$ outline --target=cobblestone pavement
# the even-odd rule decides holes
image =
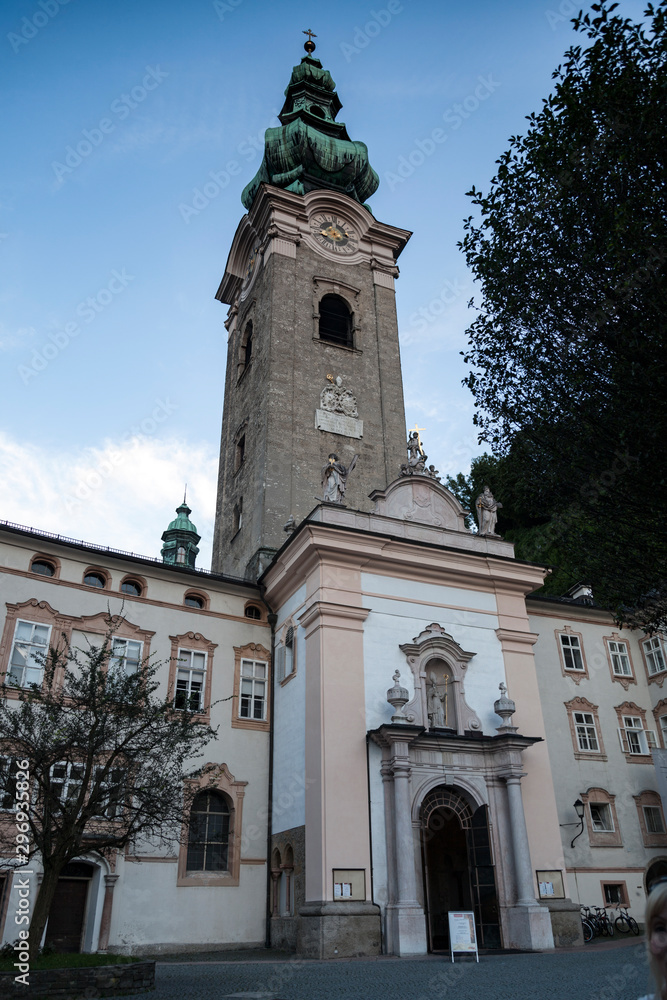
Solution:
[[[430,956],[415,960],[389,957],[315,962],[293,958],[280,961],[216,960],[158,961],[155,993],[147,995],[157,1000],[220,1000],[228,998],[251,1000],[433,1000],[440,997],[455,1000],[624,1000],[636,1000],[647,992],[649,987],[644,946],[635,939],[606,947],[538,954],[508,954],[481,956],[479,964],[457,960],[455,966],[444,956]]]

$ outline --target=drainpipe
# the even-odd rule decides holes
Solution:
[[[270,672],[269,684],[270,692],[269,765],[268,773],[267,830],[267,877],[265,946],[268,950],[271,946],[271,921],[272,909],[271,905],[272,887],[271,868],[272,846],[272,817],[273,783],[274,735],[274,645],[277,616],[266,601],[264,585],[260,584],[260,595],[268,611],[267,619],[271,629],[269,666]]]

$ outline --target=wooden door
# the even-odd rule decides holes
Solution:
[[[49,916],[45,944],[58,952],[80,953],[88,889],[90,883],[89,879],[60,878],[56,889]]]

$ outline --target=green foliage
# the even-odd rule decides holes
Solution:
[[[482,290],[478,314],[468,332],[471,344],[465,360],[473,367],[465,382],[475,395],[480,436],[505,463],[492,492],[505,504],[498,529],[515,530],[519,551],[540,561],[556,560],[571,583],[588,576],[599,599],[627,618],[629,605],[636,610],[635,623],[657,628],[665,623],[660,597],[667,579],[667,534],[660,501],[666,487],[667,395],[666,283],[667,239],[667,181],[664,149],[667,120],[667,0],[648,7],[646,28],[614,14],[617,4],[599,3],[574,26],[588,37],[588,47],[574,46],[554,74],[555,88],[538,113],[530,114],[527,135],[512,137],[486,196],[474,188],[469,193],[481,216],[467,218],[462,248]]]

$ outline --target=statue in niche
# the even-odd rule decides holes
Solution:
[[[328,503],[343,504],[345,495],[347,478],[356,466],[358,455],[354,455],[349,467],[345,467],[339,460],[335,453],[331,453],[328,457],[328,461],[322,470],[323,500]]]
[[[479,533],[483,535],[496,535],[497,512],[503,505],[494,498],[487,484],[484,488],[483,493],[479,495],[476,501],[476,506],[479,525]]]
[[[337,412],[349,417],[358,417],[358,411],[356,398],[349,389],[344,388],[341,376],[339,374],[334,381],[332,376],[327,376],[331,383],[322,390],[320,397],[320,408],[332,412]]]
[[[444,705],[443,704],[443,698],[440,694],[435,674],[432,671],[429,676],[429,683],[427,693],[427,711],[430,728],[446,728],[446,722],[447,677],[445,677],[445,682]]]

